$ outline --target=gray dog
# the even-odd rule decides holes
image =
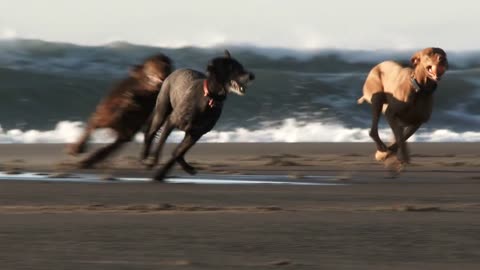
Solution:
[[[142,152],[142,159],[149,168],[157,164],[161,150],[167,138],[175,127],[185,132],[185,137],[173,152],[172,156],[160,170],[155,174],[154,179],[158,181],[162,181],[176,161],[188,174],[195,174],[197,170],[185,161],[184,155],[202,136],[214,127],[222,112],[223,104],[228,92],[244,95],[248,83],[254,79],[254,74],[246,71],[238,61],[231,57],[229,52],[225,50],[225,56],[212,59],[207,68],[207,75],[191,69],[180,69],[172,73],[164,82],[160,91],[150,124],[145,136],[144,148]],[[157,146],[153,153],[153,158],[147,161],[152,143],[157,133],[163,125],[163,129]]]

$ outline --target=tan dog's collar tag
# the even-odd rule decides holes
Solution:
[[[420,92],[421,91],[421,87],[420,86],[414,77],[411,77],[411,81],[416,93]]]

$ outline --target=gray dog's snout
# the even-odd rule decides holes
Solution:
[[[255,75],[253,73],[249,73],[249,80],[254,80],[255,79]]]

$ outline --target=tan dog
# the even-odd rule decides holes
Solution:
[[[406,140],[417,131],[422,124],[428,121],[431,115],[433,106],[433,94],[437,86],[437,84],[448,67],[448,63],[446,54],[441,48],[426,48],[415,53],[411,58],[411,63],[413,68],[408,67],[404,67],[393,61],[386,61],[379,64],[371,70],[366,79],[363,89],[363,95],[358,101],[359,105],[365,101],[371,103],[372,107],[372,124],[369,136],[375,141],[377,149],[376,158],[379,160],[384,159],[392,153],[396,153],[399,148],[399,161],[402,163],[409,163],[409,157],[406,146]],[[378,123],[382,110],[394,134],[395,142],[388,147],[383,143],[378,134]]]
[[[135,66],[131,69],[128,77],[115,84],[110,92],[98,105],[95,112],[91,116],[84,132],[76,143],[69,145],[67,152],[72,155],[76,155],[85,152],[88,139],[93,131],[98,128],[109,128],[115,132],[117,137],[114,142],[97,150],[80,162],[79,166],[83,168],[91,167],[96,163],[102,160],[117,149],[126,142],[130,141],[146,122],[153,110],[161,86],[163,82],[173,69],[173,64],[169,57],[162,54],[157,54],[148,58],[140,65]]]

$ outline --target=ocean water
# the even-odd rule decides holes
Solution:
[[[368,51],[339,49],[311,50],[306,51],[274,48],[259,48],[251,46],[228,46],[205,48],[188,47],[180,48],[166,48],[143,46],[120,42],[111,43],[103,46],[82,46],[73,44],[48,42],[37,40],[14,39],[0,41],[0,143],[64,143],[74,141],[81,131],[89,115],[114,82],[126,75],[130,66],[139,63],[148,56],[160,52],[165,53],[173,59],[176,68],[189,67],[204,71],[209,59],[221,55],[226,48],[248,69],[255,73],[256,79],[243,97],[231,95],[227,99],[222,116],[214,130],[202,138],[204,142],[369,142],[368,132],[371,116],[368,104],[357,105],[356,101],[361,95],[364,80],[369,70],[376,64],[384,60],[394,60],[407,63],[413,51],[384,50]],[[435,94],[435,103],[433,116],[411,140],[416,141],[480,141],[480,51],[447,51],[450,65]],[[94,142],[107,142],[112,140],[108,130],[101,130],[94,135]],[[381,120],[381,136],[388,139],[391,134],[386,122]],[[169,141],[178,141],[183,136],[181,132],[175,132]],[[141,143],[142,137],[139,133],[135,140]]]

